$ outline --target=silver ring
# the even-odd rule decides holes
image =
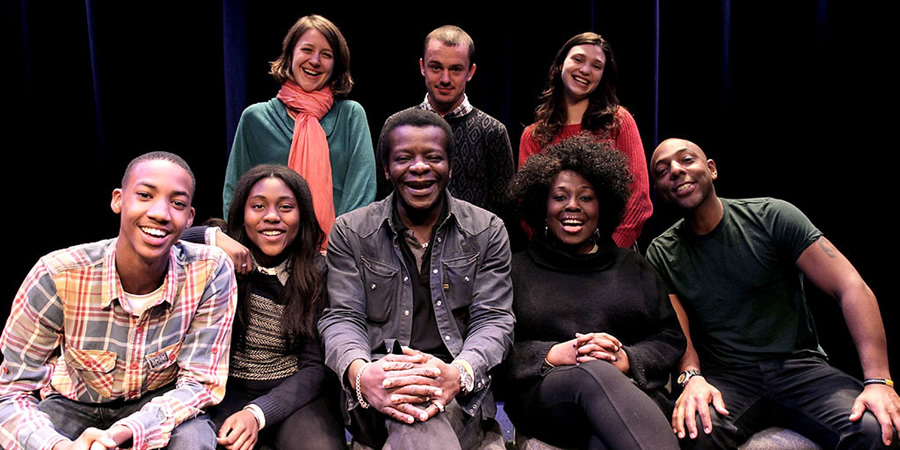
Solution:
[[[436,400],[432,402],[433,405],[437,407],[440,412],[443,413],[445,410],[445,406],[440,402]]]
[[[246,262],[245,264],[244,262],[241,267],[244,268],[248,267],[247,266]]]

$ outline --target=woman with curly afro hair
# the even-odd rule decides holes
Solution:
[[[669,375],[683,354],[686,343],[662,281],[650,264],[636,252],[618,247],[611,239],[628,201],[630,177],[623,154],[587,136],[576,136],[549,147],[546,152],[532,156],[512,181],[509,193],[519,201],[520,213],[535,232],[528,250],[513,256],[511,275],[515,292],[514,307],[517,320],[513,350],[507,361],[509,393],[505,408],[517,429],[552,445],[581,448],[652,449],[679,448],[666,416],[670,409],[665,388]]]

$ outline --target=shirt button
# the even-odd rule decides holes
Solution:
[[[371,289],[374,290],[376,289],[376,285],[374,282],[371,286]]]
[[[139,364],[137,363],[132,363],[131,365],[131,369],[134,370],[138,370],[139,366]]]
[[[436,274],[438,273],[438,269],[433,269],[433,273]]]
[[[436,303],[437,306],[441,306],[442,305],[442,301],[438,300]]]
[[[403,281],[406,282],[408,281],[408,276],[404,276]]]
[[[482,382],[479,381],[477,384],[477,388],[479,388],[479,390],[482,386]]]
[[[441,237],[437,237],[436,241],[440,243],[441,241],[442,243],[442,239]]]
[[[409,314],[409,310],[405,310],[404,313],[405,316],[408,316]]]
[[[444,339],[449,341],[451,338],[449,335],[447,335],[444,337],[446,338]]]
[[[464,278],[465,282],[469,282],[470,280],[468,276],[465,276]]]
[[[137,327],[136,327],[135,331],[138,333],[142,333],[143,331],[143,327],[139,326]]]

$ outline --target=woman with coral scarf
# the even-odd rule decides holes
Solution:
[[[336,216],[373,202],[375,193],[375,165],[373,149],[365,111],[357,102],[345,99],[353,84],[349,69],[349,51],[343,35],[333,23],[321,16],[311,15],[299,19],[285,36],[281,56],[271,63],[271,73],[282,86],[276,97],[266,102],[251,105],[243,112],[229,158],[223,193],[223,211],[228,212],[237,180],[249,169],[260,164],[288,165],[306,179],[310,187],[319,224],[328,235]]]

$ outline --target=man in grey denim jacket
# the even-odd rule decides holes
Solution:
[[[433,112],[408,109],[385,123],[379,150],[386,177],[390,179],[395,191],[387,198],[339,217],[330,235],[327,254],[329,306],[318,324],[326,350],[326,362],[341,378],[347,400],[349,427],[354,439],[371,447],[410,448],[476,448],[480,445],[486,423],[490,423],[496,409],[490,391],[490,370],[501,362],[511,346],[514,323],[511,282],[509,276],[510,252],[507,234],[501,220],[492,213],[452,197],[445,189],[452,173],[453,134],[446,122]]]

